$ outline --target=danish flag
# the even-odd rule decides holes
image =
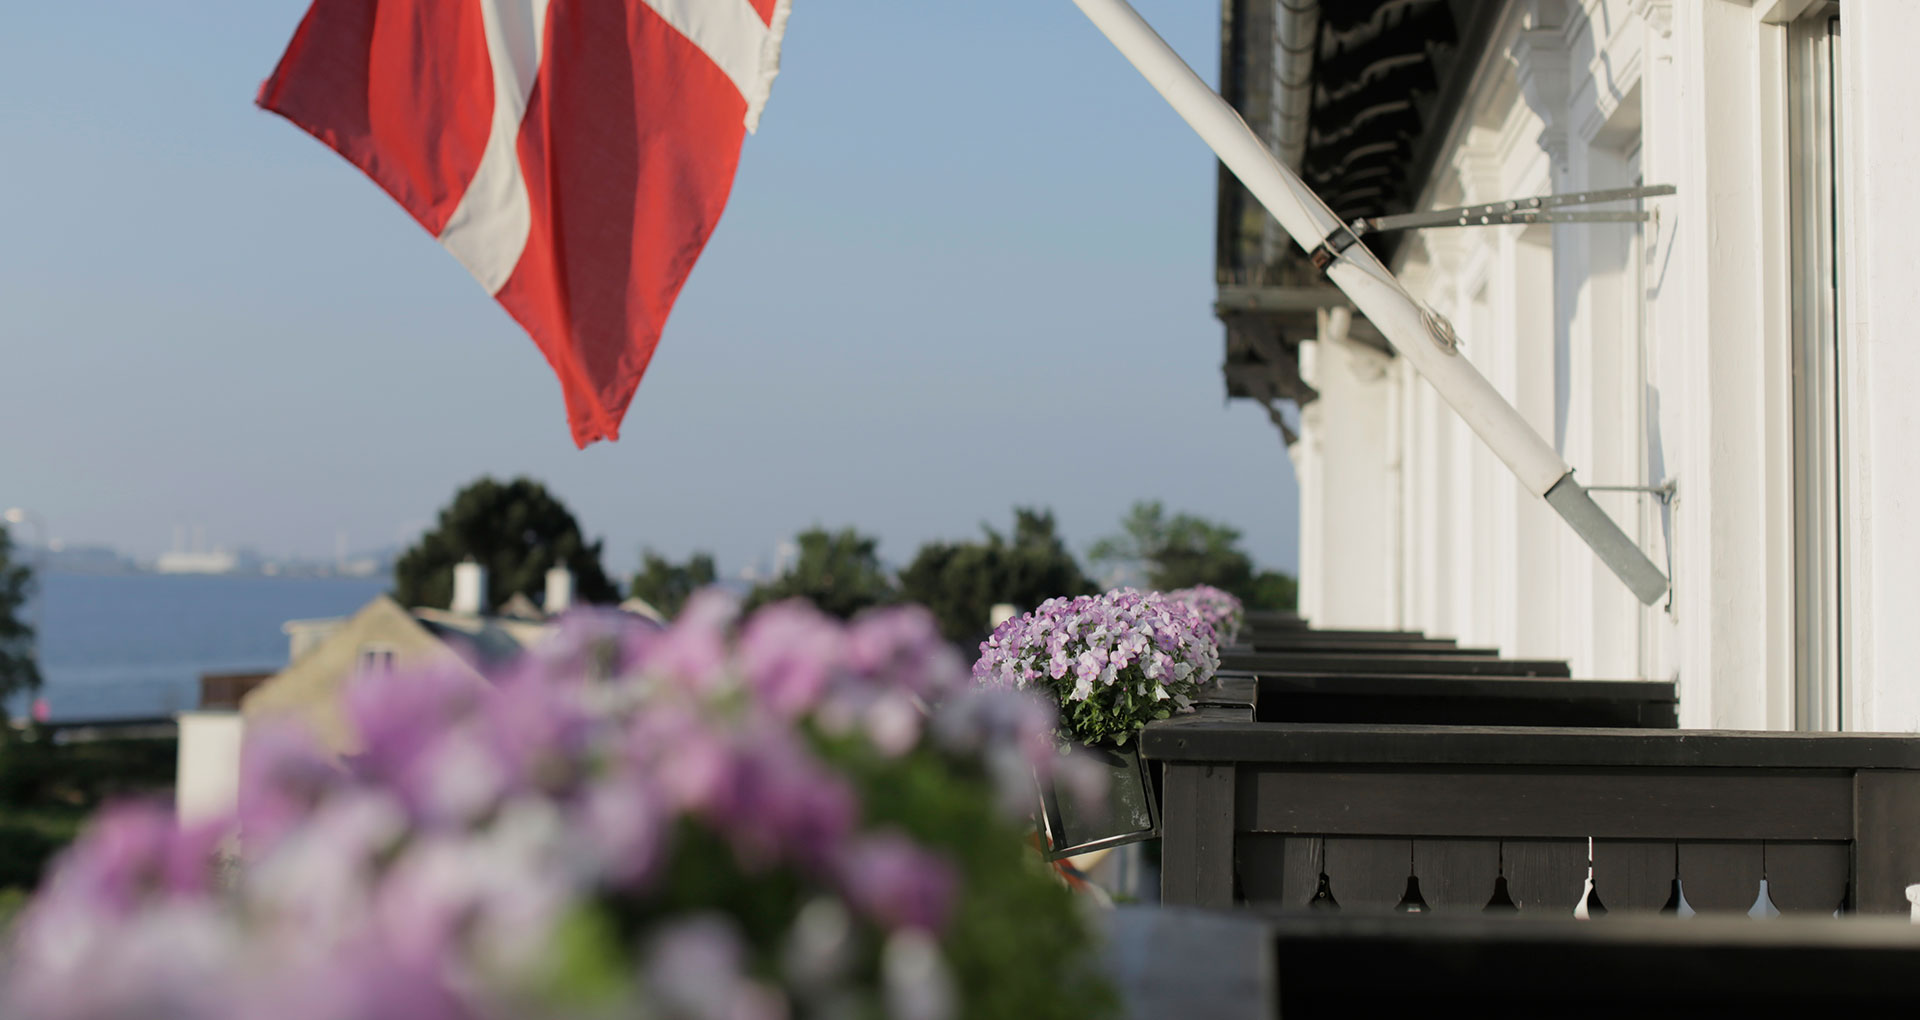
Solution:
[[[453,254],[530,334],[559,378],[575,442],[613,439],[652,356],[671,307],[725,208],[745,134],[755,129],[775,77],[791,0],[315,0],[257,100],[260,106],[293,121],[365,172]]]

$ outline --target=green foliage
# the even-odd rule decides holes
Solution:
[[[1026,611],[1052,597],[1069,597],[1090,592],[1094,588],[1056,531],[1055,519],[1050,511],[1016,507],[1013,533],[1009,538],[983,524],[984,542],[928,542],[899,576],[902,599],[921,604],[933,612],[946,638],[962,645],[975,645],[987,635],[990,610],[997,603],[1010,603]]]
[[[1294,610],[1297,606],[1297,579],[1290,575],[1272,570],[1263,570],[1255,576],[1251,593],[1242,596],[1243,602],[1248,608],[1271,610]]]
[[[645,601],[669,619],[675,617],[692,593],[716,581],[716,571],[713,556],[703,552],[693,554],[685,565],[674,564],[650,548],[643,550],[641,569],[631,578],[631,595]]]
[[[601,566],[601,542],[588,543],[571,511],[539,483],[523,477],[504,484],[484,476],[460,491],[440,514],[438,524],[402,555],[395,567],[395,598],[404,605],[443,607],[451,602],[454,565],[471,558],[488,569],[487,606],[497,609],[518,591],[537,601],[544,596],[546,571],[564,565],[574,574],[577,599],[591,603],[611,603],[619,600],[619,592]]]
[[[859,737],[827,738],[815,732],[816,748],[856,788],[870,823],[900,832],[937,853],[956,870],[961,888],[940,944],[960,1000],[957,1016],[969,1018],[1019,1017],[1023,1020],[1097,1020],[1117,1013],[1117,999],[1098,965],[1097,945],[1078,901],[1049,871],[1029,842],[1026,828],[1013,824],[995,803],[991,778],[923,746],[899,758],[885,757]],[[663,921],[706,913],[731,918],[749,944],[753,958],[778,961],[795,916],[820,893],[789,869],[744,868],[730,845],[703,826],[683,821],[674,834],[675,850],[656,889],[638,897],[611,895],[566,920],[553,947],[549,991],[555,1000],[582,1005],[619,1003],[636,979],[630,961],[637,941]],[[879,944],[867,930],[852,955],[852,988],[878,989]],[[882,1003],[863,995],[837,1001],[840,1016],[883,1016]]]
[[[622,1003],[631,1000],[636,976],[623,946],[623,937],[618,920],[606,906],[596,904],[575,910],[561,920],[546,953],[546,979],[539,985],[534,1001],[545,1006],[558,1005],[583,1016],[616,1015]]]
[[[791,598],[805,598],[826,614],[847,620],[863,609],[892,602],[897,595],[877,555],[878,540],[846,527],[835,533],[816,526],[797,535],[798,557],[781,575],[756,587],[748,596],[746,608],[749,612],[763,605]]]
[[[25,607],[34,590],[34,577],[29,565],[16,561],[15,549],[7,529],[0,524],[0,704],[14,694],[37,690],[41,682],[35,654],[33,629],[25,618]]]
[[[1113,991],[1097,968],[1097,949],[1075,896],[1051,875],[1022,829],[1012,825],[993,802],[992,785],[984,775],[966,775],[956,782],[955,765],[924,749],[898,759],[883,758],[869,746],[848,740],[827,751],[855,779],[870,818],[947,854],[961,876],[961,893],[942,943],[961,1000],[960,1017],[1018,1017],[1022,1020],[1073,1020],[1111,1016],[1118,1011]]]
[[[0,741],[0,901],[10,888],[29,888],[36,884],[51,858],[72,841],[92,811],[111,798],[172,794],[178,749],[176,740],[112,740],[57,744],[43,739]]]
[[[111,798],[172,789],[177,761],[177,739],[128,739],[89,741],[61,744],[42,739],[11,741],[0,745],[0,810],[13,806],[95,806]]]
[[[1185,513],[1168,516],[1160,501],[1137,501],[1121,520],[1121,533],[1100,539],[1090,551],[1090,560],[1105,566],[1122,568],[1140,578],[1150,589],[1170,591],[1205,583],[1237,595],[1249,609],[1292,609],[1294,579],[1277,571],[1257,571],[1251,558],[1239,547],[1241,532],[1230,526]]]
[[[1063,732],[1077,742],[1092,746],[1107,744],[1123,748],[1132,737],[1149,723],[1169,719],[1172,714],[1172,701],[1157,701],[1135,693],[1137,686],[1145,682],[1143,674],[1136,666],[1122,672],[1120,681],[1110,686],[1097,685],[1092,695],[1082,702],[1062,701]],[[1187,683],[1181,693],[1191,696],[1194,692],[1194,686]]]
[[[56,811],[0,808],[0,889],[30,889],[37,885],[50,860],[78,834],[85,813],[75,809]]]
[[[24,888],[8,888],[0,887],[0,942],[5,942],[7,935],[7,931],[12,921],[26,905],[28,894]]]

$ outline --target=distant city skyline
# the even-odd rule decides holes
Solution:
[[[25,6],[0,38],[0,126],[17,152],[0,211],[0,505],[33,509],[53,537],[157,557],[183,524],[228,547],[315,559],[333,555],[341,529],[360,550],[405,545],[427,528],[456,489],[481,475],[536,477],[569,505],[617,573],[631,570],[645,545],[676,559],[710,550],[728,575],[773,561],[780,543],[813,524],[873,533],[889,563],[905,563],[923,542],[1009,526],[1014,505],[1051,507],[1077,554],[1114,528],[1132,500],[1148,498],[1237,527],[1262,566],[1296,569],[1296,491],[1283,443],[1258,407],[1223,400],[1221,327],[1211,314],[1215,162],[1066,0],[933,6],[873,0],[799,4],[762,132],[748,140],[730,209],[683,295],[617,444],[574,451],[554,379],[532,344],[458,265],[355,169],[250,101],[306,6],[305,0],[227,0],[182,8],[122,2]],[[1216,76],[1218,8],[1155,0],[1139,7],[1206,77]]]

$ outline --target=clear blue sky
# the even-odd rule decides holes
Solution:
[[[187,4],[108,2],[13,5],[0,45],[0,506],[28,505],[68,542],[105,541],[144,555],[165,550],[177,525],[203,526],[211,542],[281,554],[329,555],[341,529],[357,549],[410,540],[459,485],[483,473],[544,479],[606,543],[610,568],[629,570],[644,543],[675,556],[710,548],[729,574],[771,555],[778,541],[811,523],[852,524],[881,537],[883,556],[904,563],[924,539],[974,534],[983,519],[1005,526],[1014,503],[1052,506],[1077,550],[1111,529],[1130,501],[1148,497],[1238,526],[1263,566],[1296,564],[1296,487],[1279,437],[1256,407],[1222,397],[1222,329],[1210,314],[1214,165],[1209,154],[1067,0],[799,0],[762,132],[748,140],[732,204],[677,307],[617,444],[573,449],[556,383],[535,348],[452,258],[355,169],[251,101],[305,8],[305,0],[227,0]],[[1217,75],[1218,3],[1142,0],[1139,8],[1210,81]]]

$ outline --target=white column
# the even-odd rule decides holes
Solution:
[[[1647,353],[1646,421],[1649,478],[1675,479],[1686,459],[1689,383],[1694,368],[1685,335],[1684,290],[1675,280],[1668,256],[1681,205],[1677,196],[1646,203],[1664,216],[1645,226],[1641,254],[1647,268],[1644,283],[1647,306],[1643,321]],[[1642,38],[1642,175],[1648,183],[1677,184],[1690,141],[1675,108],[1686,92],[1676,59],[1670,0],[1635,0]],[[1647,676],[1664,680],[1679,676],[1685,647],[1685,622],[1692,618],[1678,602],[1678,584],[1668,598],[1682,611],[1660,613],[1651,632]],[[1679,556],[1681,545],[1676,505],[1666,504],[1655,509],[1661,548],[1670,551],[1676,576],[1688,567]]]
[[[1552,254],[1549,228],[1536,225],[1517,237],[1513,244],[1512,263],[1516,407],[1542,435],[1554,434],[1556,408]],[[1515,657],[1554,657],[1564,655],[1561,604],[1564,590],[1559,552],[1564,530],[1549,508],[1516,488],[1509,497],[1514,507],[1514,639],[1505,649]]]
[[[1323,551],[1325,542],[1321,527],[1321,509],[1324,504],[1320,449],[1324,431],[1322,402],[1317,400],[1300,408],[1299,438],[1287,448],[1294,467],[1298,491],[1299,562],[1296,611],[1309,622],[1318,620],[1323,585],[1326,579]],[[1301,343],[1298,349],[1298,366],[1304,380],[1314,372],[1315,344]]]
[[[1680,490],[1674,510],[1676,611],[1681,647],[1677,649],[1683,726],[1765,729],[1792,725],[1791,542],[1773,542],[1791,456],[1770,444],[1770,416],[1789,412],[1769,405],[1771,343],[1767,310],[1767,185],[1760,123],[1757,14],[1742,0],[1703,0],[1674,5],[1670,65],[1656,59],[1648,68],[1643,167],[1648,180],[1677,185],[1678,195],[1651,203],[1660,210],[1659,235],[1650,252],[1653,332],[1661,387],[1661,431]]]
[[[1301,344],[1301,375],[1321,396],[1304,410],[1301,444],[1311,443],[1311,451],[1299,460],[1310,465],[1311,477],[1302,477],[1302,528],[1303,613],[1317,626],[1333,628],[1380,628],[1394,626],[1395,612],[1389,583],[1394,542],[1391,508],[1393,479],[1387,467],[1391,359],[1354,341],[1329,338]],[[1311,601],[1303,597],[1310,587]]]

